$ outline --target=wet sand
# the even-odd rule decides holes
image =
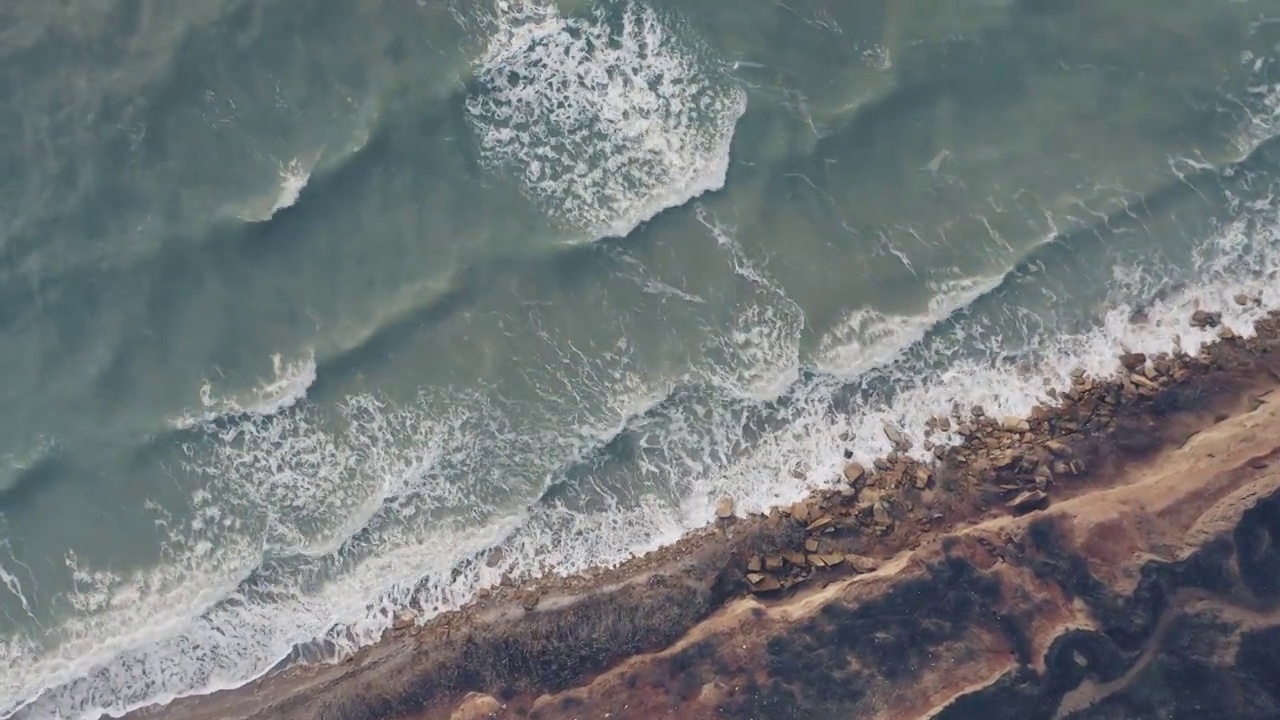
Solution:
[[[613,718],[968,717],[1138,717],[1188,705],[1176,697],[1179,671],[1227,685],[1199,692],[1213,717],[1258,717],[1272,699],[1280,711],[1280,688],[1245,686],[1255,675],[1279,676],[1280,657],[1264,640],[1280,628],[1280,394],[1280,316],[1273,312],[1247,341],[1224,329],[1215,344],[1172,355],[1125,354],[1111,378],[1076,377],[1072,389],[1026,418],[992,418],[981,408],[964,408],[933,424],[966,437],[959,446],[926,447],[936,460],[924,465],[896,451],[869,467],[848,465],[838,487],[764,516],[738,517],[726,499],[717,523],[667,548],[591,576],[501,586],[465,608],[418,625],[407,615],[381,642],[336,665],[289,667],[241,688],[133,713],[133,718],[273,718],[475,720],[482,718]],[[1194,321],[1213,327],[1217,317],[1201,310]],[[906,450],[892,427],[884,432]]]

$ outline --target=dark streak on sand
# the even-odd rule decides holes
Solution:
[[[995,419],[978,408],[930,424],[957,428],[967,437],[960,446],[932,448],[938,462],[924,466],[895,452],[868,468],[850,465],[843,486],[767,515],[737,519],[725,505],[716,524],[668,548],[589,577],[501,587],[466,608],[418,626],[403,622],[380,643],[337,665],[288,668],[242,688],[135,713],[134,718],[319,718],[323,720],[534,718],[706,718],[931,717],[937,720],[1173,717],[1262,718],[1280,715],[1280,492],[1247,491],[1280,466],[1280,438],[1231,467],[1186,466],[1193,476],[1140,494],[1135,476],[1198,443],[1218,441],[1230,456],[1237,420],[1251,412],[1280,418],[1267,394],[1280,378],[1280,315],[1272,313],[1247,341],[1228,331],[1196,355],[1124,356],[1114,378],[1077,377],[1056,408],[1038,408],[1026,419]],[[1216,318],[1199,310],[1195,321],[1210,325]]]

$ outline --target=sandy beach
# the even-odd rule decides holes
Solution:
[[[1280,314],[1271,313],[1247,340],[1224,328],[1215,343],[1173,355],[1124,354],[1113,377],[1076,376],[1071,389],[1025,418],[993,418],[978,406],[930,422],[940,429],[959,429],[963,444],[928,448],[937,461],[924,465],[897,451],[867,467],[851,462],[838,488],[766,515],[739,517],[726,498],[716,524],[660,551],[590,576],[503,585],[463,609],[418,624],[408,615],[381,642],[336,665],[294,664],[241,688],[132,713],[130,718],[276,718],[464,720],[487,718],[778,718],[805,717],[949,718],[974,717],[1058,718],[1185,717],[1259,718],[1280,707],[1275,638],[1280,629],[1280,382]],[[1179,697],[1179,678],[1190,672],[1217,692]],[[1215,327],[1217,315],[1198,310],[1192,324]]]

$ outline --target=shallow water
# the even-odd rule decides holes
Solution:
[[[82,7],[13,0],[0,10],[0,156],[11,170],[0,177],[0,513],[0,718],[87,718],[246,682],[295,652],[341,654],[378,636],[400,607],[428,616],[459,604],[506,573],[572,572],[656,547],[709,520],[714,499],[730,493],[743,511],[760,509],[834,480],[846,450],[865,460],[887,449],[885,420],[916,434],[928,415],[981,401],[992,413],[1024,412],[1076,365],[1105,372],[1121,347],[1193,346],[1204,337],[1184,322],[1195,301],[1223,305],[1240,331],[1258,311],[1229,302],[1242,289],[1278,304],[1275,183],[1280,179],[1280,0],[1137,3],[996,1],[590,2],[205,2],[187,7],[123,0]]]

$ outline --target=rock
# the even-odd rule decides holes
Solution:
[[[932,478],[932,474],[930,470],[923,466],[917,466],[915,473],[915,477],[914,484],[917,489],[922,490],[926,490]]]
[[[1134,385],[1153,391],[1157,391],[1160,390],[1160,385],[1148,378],[1137,374],[1133,374],[1129,378]]]
[[[1029,423],[1025,419],[1017,417],[1006,417],[1002,423],[1003,429],[1009,432],[1021,433],[1030,432],[1031,428]]]
[[[943,416],[939,417],[937,425],[938,429],[944,432],[950,432],[952,425],[950,418]]]
[[[495,547],[487,554],[486,561],[486,566],[490,568],[496,568],[502,563],[505,557],[504,550],[500,547]]]
[[[1256,305],[1260,304],[1261,302],[1260,298],[1244,293],[1240,293],[1235,295],[1233,299],[1236,304],[1241,306]]]
[[[867,573],[872,572],[879,568],[879,562],[872,558],[856,554],[844,554],[844,560],[852,569],[859,573]]]
[[[1217,327],[1221,321],[1221,313],[1217,312],[1206,311],[1201,309],[1193,312],[1190,322],[1193,327],[1202,328],[1210,328]]]
[[[784,565],[784,558],[779,555],[769,555],[764,557],[764,569],[771,572],[775,572],[782,569]]]
[[[799,567],[806,567],[806,560],[804,554],[793,550],[786,550],[781,553],[782,557],[790,564]]]
[[[892,465],[886,460],[882,458],[876,458],[873,463],[876,470],[883,472],[891,469]]]
[[[809,517],[809,508],[807,504],[801,501],[794,503],[790,508],[789,513],[798,523],[807,524]]]
[[[1142,353],[1124,353],[1119,358],[1121,365],[1127,370],[1131,372],[1135,371],[1144,366],[1147,360],[1147,356]]]
[[[498,700],[491,696],[475,692],[471,692],[466,695],[461,703],[449,717],[449,720],[489,720],[496,717],[503,707]]]
[[[820,532],[833,525],[834,521],[830,516],[825,515],[814,520],[806,527],[806,531],[811,533]]]
[[[735,506],[734,500],[728,496],[720,499],[716,506],[715,511],[717,518],[724,520],[733,517]]]
[[[999,469],[1007,469],[1019,463],[1022,459],[1021,453],[1011,450],[1005,450],[993,459],[993,466]]]
[[[415,617],[414,613],[406,610],[400,610],[395,615],[395,619],[392,627],[394,631],[400,631],[414,625]]]
[[[782,585],[777,578],[771,575],[762,573],[751,573],[747,575],[747,579],[750,584],[752,592],[757,593],[764,593],[776,591],[782,589]]]
[[[836,553],[830,553],[822,555],[822,559],[826,566],[831,567],[837,566],[843,563],[845,559],[843,555]]]
[[[1219,329],[1218,337],[1224,340],[1229,340],[1234,339],[1238,335],[1229,327],[1224,326]]]
[[[763,567],[763,559],[759,556],[754,556],[747,562],[747,571],[750,573],[758,573],[762,571]]]
[[[811,553],[817,553],[819,549],[819,543],[817,539],[813,538],[810,538],[805,541],[805,548],[806,552]]]
[[[872,506],[873,520],[876,525],[885,526],[892,524],[892,519],[886,502],[880,499]]]
[[[856,462],[852,462],[845,466],[843,473],[845,481],[848,485],[853,485],[862,480],[866,473],[864,466]]]
[[[1013,500],[1006,505],[1016,513],[1021,514],[1041,509],[1047,506],[1049,498],[1048,494],[1042,490],[1034,490],[1021,493]]]
[[[820,568],[826,567],[826,564],[824,560],[824,556],[817,554],[811,554],[806,557],[811,567]]]
[[[884,425],[884,431],[886,436],[890,441],[894,448],[900,450],[906,450],[910,448],[911,443],[896,426],[886,422]]]
[[[1055,440],[1050,440],[1045,443],[1044,447],[1053,455],[1057,457],[1069,457],[1072,453],[1070,447],[1061,441]]]
[[[520,601],[523,608],[527,611],[532,611],[539,603],[541,599],[541,593],[535,590],[528,590],[523,593]]]
[[[731,697],[730,688],[718,681],[704,683],[698,696],[698,702],[706,706],[715,707],[722,705]]]
[[[975,418],[983,418],[986,414],[983,406],[979,405],[976,405],[971,408],[971,415]]]

